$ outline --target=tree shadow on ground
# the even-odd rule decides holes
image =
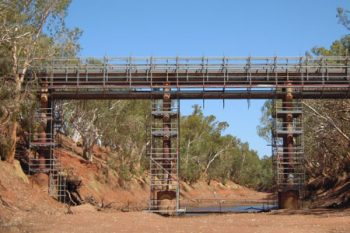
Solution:
[[[334,209],[328,208],[321,208],[319,209],[311,209],[291,210],[276,210],[269,213],[272,215],[310,215],[322,217],[336,216],[340,216],[342,217],[346,216],[350,216],[350,208],[341,209],[337,209],[333,208]]]

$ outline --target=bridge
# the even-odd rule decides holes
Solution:
[[[134,57],[106,58],[100,59],[91,58],[81,59],[69,59],[35,60],[29,71],[30,75],[39,77],[42,81],[46,80],[52,96],[62,99],[106,99],[110,98],[127,99],[145,99],[158,98],[163,95],[158,91],[166,85],[171,88],[171,97],[182,99],[243,99],[248,98],[257,99],[280,98],[284,96],[277,91],[287,87],[293,87],[296,98],[348,98],[350,88],[349,57],[203,57],[148,57],[144,58]]]
[[[349,57],[145,57],[122,57],[110,58],[106,57],[102,59],[91,58],[57,59],[35,59],[27,73],[26,80],[37,79],[40,85],[38,92],[40,96],[41,106],[35,115],[34,122],[41,122],[41,127],[30,134],[30,146],[37,151],[38,157],[33,162],[33,172],[47,172],[50,176],[51,194],[61,201],[66,199],[63,191],[65,179],[60,173],[58,163],[59,158],[54,149],[57,145],[55,136],[62,123],[56,109],[55,101],[67,99],[152,99],[152,116],[150,159],[150,210],[157,212],[180,212],[179,197],[178,163],[179,157],[179,99],[274,99],[273,155],[275,164],[276,178],[279,206],[283,208],[298,208],[299,200],[302,196],[305,176],[303,168],[304,158],[303,144],[302,109],[301,99],[338,99],[350,97]],[[171,201],[170,208],[162,205],[163,200]]]

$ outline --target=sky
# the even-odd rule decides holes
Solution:
[[[78,27],[84,31],[80,41],[82,49],[79,56],[97,57],[110,56],[235,56],[302,56],[307,51],[316,46],[322,46],[329,47],[333,41],[349,33],[338,21],[336,14],[337,7],[342,7],[350,10],[350,0],[207,0],[73,0],[68,12],[67,21],[67,27]],[[258,124],[264,100],[250,100],[250,106],[247,100],[226,100],[224,109],[222,100],[205,100],[204,105],[202,100],[182,100],[181,105],[181,113],[185,115],[192,113],[192,105],[197,104],[202,105],[205,115],[214,114],[219,121],[226,121],[231,126],[223,133],[235,135],[244,142],[249,142],[250,148],[257,151],[259,156],[271,155],[270,143],[265,141],[257,135],[256,128]]]

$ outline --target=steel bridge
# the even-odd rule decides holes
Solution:
[[[29,75],[40,77],[40,81],[45,81],[53,97],[63,99],[106,99],[110,98],[127,99],[142,99],[161,98],[162,94],[160,90],[166,85],[171,88],[171,98],[188,99],[244,99],[248,98],[257,99],[281,98],[284,94],[278,93],[279,89],[290,87],[294,88],[294,95],[298,98],[348,98],[350,93],[349,57],[148,57],[144,58],[134,57],[126,57],[122,58],[109,58],[97,59],[93,58],[79,59],[71,59],[35,60],[29,71]]]
[[[303,148],[302,110],[301,99],[344,99],[350,97],[349,57],[144,57],[120,57],[112,58],[107,57],[100,59],[93,58],[55,59],[34,59],[26,75],[27,80],[38,80],[40,86],[38,92],[41,102],[36,121],[45,123],[31,135],[31,147],[37,149],[39,158],[39,168],[45,171],[45,163],[57,164],[57,156],[53,153],[55,145],[55,125],[60,125],[61,121],[50,116],[56,116],[54,100],[64,99],[153,99],[151,112],[152,116],[150,160],[150,177],[151,181],[150,210],[162,212],[179,211],[178,161],[179,157],[179,99],[273,99],[275,103],[273,139],[273,155],[275,159],[276,180],[278,188],[279,204],[282,208],[297,208],[298,200],[301,195],[304,181],[303,162],[304,155]],[[161,206],[163,200],[176,200],[171,208]],[[58,189],[62,182],[53,179],[50,183]],[[57,177],[57,169],[51,169],[52,177]]]

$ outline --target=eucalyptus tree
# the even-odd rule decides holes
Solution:
[[[2,106],[0,115],[4,115],[8,114],[8,120],[0,125],[3,139],[1,147],[7,149],[3,155],[7,161],[12,162],[14,158],[16,147],[16,136],[19,123],[21,110],[29,104],[28,100],[32,91],[31,86],[25,79],[28,70],[33,63],[34,59],[43,58],[47,59],[59,55],[73,55],[80,49],[76,42],[81,32],[77,29],[70,30],[65,27],[64,19],[66,15],[70,0],[3,0],[0,4],[0,49],[1,53],[0,61],[1,71],[0,75],[1,79],[1,104]]]

